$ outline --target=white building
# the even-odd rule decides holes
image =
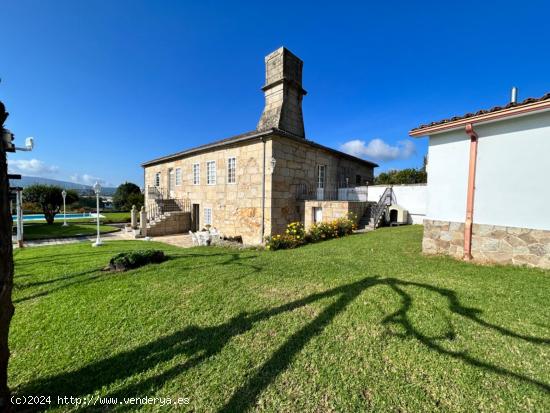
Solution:
[[[531,99],[432,123],[413,129],[409,134],[414,137],[429,136],[428,170],[428,202],[424,228],[423,249],[425,253],[443,253],[462,258],[485,262],[505,263],[550,268],[550,92],[541,98]]]

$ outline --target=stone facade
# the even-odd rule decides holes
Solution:
[[[207,224],[206,217],[211,218],[211,225],[227,236],[241,236],[246,244],[257,244],[263,242],[263,237],[283,232],[290,221],[304,221],[306,216],[311,213],[311,208],[305,206],[306,197],[302,196],[302,190],[317,191],[318,186],[324,186],[323,191],[337,192],[338,188],[360,185],[373,180],[373,169],[378,165],[354,157],[305,139],[302,109],[302,99],[306,92],[302,87],[302,61],[285,48],[281,48],[266,56],[265,106],[256,130],[186,151],[153,160],[143,164],[147,206],[151,203],[156,190],[166,198],[185,200],[191,207],[191,229],[201,229]],[[207,181],[208,167],[214,179]],[[320,168],[323,172],[323,182],[319,184]],[[197,180],[195,173],[196,169],[200,174]],[[357,207],[347,205],[348,210]]]
[[[356,180],[359,175],[361,181],[371,181],[373,176],[373,165],[344,155],[304,140],[272,134],[264,137],[226,145],[176,159],[145,166],[145,188],[156,187],[156,175],[159,174],[159,187],[166,188],[167,196],[177,199],[188,199],[191,205],[195,204],[199,211],[198,217],[191,217],[197,220],[197,228],[205,227],[205,208],[211,208],[212,225],[225,235],[242,237],[246,244],[257,244],[262,242],[262,189],[264,144],[266,162],[265,189],[264,236],[282,233],[289,222],[296,221],[304,222],[306,217],[311,214],[312,207],[306,207],[306,202],[298,197],[299,188],[306,184],[308,188],[317,188],[318,165],[326,165],[326,191],[339,187],[339,183],[346,178]],[[207,184],[207,162],[216,162],[216,184]],[[228,158],[235,158],[235,183],[228,183]],[[193,182],[193,168],[194,164],[199,164],[200,177],[197,186]],[[362,207],[350,204],[365,204],[360,202],[349,202],[346,210],[360,211]],[[176,170],[181,170],[181,180],[176,183]],[[271,169],[271,158],[276,160],[275,169]],[[146,190],[146,204],[150,201]],[[341,201],[334,201],[337,206]]]
[[[368,202],[344,201],[304,201],[304,217],[303,222],[307,231],[315,222],[315,212],[314,208],[321,208],[322,212],[322,218],[321,222],[329,222],[342,217],[347,217],[350,213],[357,218],[355,220],[357,224],[364,213],[368,205]]]
[[[509,264],[550,269],[550,231],[524,228],[497,226],[491,225],[474,224],[472,231],[472,256],[474,261],[484,263]],[[424,254],[445,254],[462,259],[464,252],[463,248],[464,242],[464,223],[424,219],[424,233],[422,247]]]
[[[145,167],[145,187],[155,187],[156,174],[160,172],[160,188],[166,188],[167,196],[177,199],[189,199],[191,206],[198,205],[199,215],[192,218],[199,229],[205,226],[205,209],[211,209],[211,224],[227,236],[242,236],[245,243],[254,244],[261,242],[262,208],[263,142],[258,139],[211,150],[186,157]],[[266,178],[266,200],[265,233],[270,234],[269,194],[271,191],[271,180]],[[235,183],[228,183],[228,158],[235,158],[236,166]],[[207,183],[207,162],[215,162],[215,183]],[[198,163],[199,177],[198,185],[193,183],[193,167]],[[266,158],[271,159],[271,140],[265,142]],[[176,182],[176,169],[181,169],[181,181]],[[170,184],[170,170],[172,170],[173,178]],[[146,190],[146,203],[149,203]]]
[[[272,176],[272,229],[274,233],[282,233],[289,221],[303,221],[305,216],[312,214],[312,207],[306,210],[305,201],[300,199],[300,192],[304,189],[308,192],[306,197],[314,197],[318,184],[318,168],[321,164],[326,167],[324,188],[327,194],[334,195],[339,188],[349,185],[355,186],[357,181],[362,185],[366,181],[373,182],[373,166],[359,161],[339,155],[321,148],[307,146],[299,141],[283,138],[272,141],[272,154],[277,161],[275,170]]]
[[[191,227],[191,214],[188,212],[168,212],[167,214],[157,221],[149,223],[147,227],[147,236],[151,237],[185,233],[189,231]]]

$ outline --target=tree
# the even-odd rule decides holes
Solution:
[[[23,197],[25,202],[32,202],[38,204],[42,210],[47,224],[53,224],[56,214],[59,213],[63,205],[62,188],[55,186],[37,184],[26,187],[23,191]],[[73,190],[67,190],[66,203],[67,205],[72,203],[78,201],[78,194]]]
[[[12,220],[10,208],[9,193],[9,182],[7,174],[7,170],[6,149],[3,140],[0,140],[0,412],[5,413],[10,412],[12,408],[10,400],[10,392],[8,387],[7,378],[8,363],[10,354],[8,345],[9,329],[10,324],[14,311],[14,307],[12,301],[13,277],[14,264],[13,263],[13,250],[11,238],[12,232]],[[0,136],[2,136],[4,130],[3,126],[8,114],[5,110],[4,104],[0,101]]]
[[[131,210],[133,204],[139,209],[143,205],[144,201],[144,197],[142,193],[140,188],[135,184],[130,182],[126,182],[120,185],[119,185],[113,197],[113,203],[115,209],[123,211],[127,211]]]
[[[427,183],[427,174],[424,168],[417,169],[411,168],[407,169],[397,170],[391,170],[387,172],[383,172],[378,175],[375,179],[375,184],[380,185],[405,184]]]

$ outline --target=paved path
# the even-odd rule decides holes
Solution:
[[[33,240],[25,241],[24,246],[27,247],[35,247],[53,245],[58,245],[80,243],[93,243],[96,239],[96,235],[90,236],[72,237],[55,239]],[[164,243],[184,248],[188,248],[192,246],[192,241],[190,235],[186,234],[181,234],[177,235],[173,235],[156,237],[150,239],[150,240]],[[135,240],[133,233],[122,231],[104,234],[101,235],[102,240],[110,241],[113,240]],[[18,248],[16,241],[14,241],[13,244],[14,248]],[[145,240],[142,237],[141,240]]]
[[[155,237],[151,239],[152,241],[161,242],[171,245],[184,248],[189,248],[193,246],[191,236],[188,234],[174,234],[176,235],[171,235]]]
[[[28,240],[24,242],[24,247],[35,247],[51,245],[57,245],[79,243],[91,243],[96,241],[96,235],[92,236],[86,236],[72,237],[52,239],[32,240]],[[102,240],[134,240],[133,234],[121,231],[110,233],[100,235]],[[13,243],[14,248],[18,248],[16,240]]]

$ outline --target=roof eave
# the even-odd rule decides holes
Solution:
[[[140,167],[146,167],[166,162],[177,159],[194,154],[195,154],[210,150],[214,148],[226,146],[245,141],[250,140],[269,135],[274,134],[274,130],[268,130],[259,132],[236,139],[225,142],[219,142],[190,149],[155,159],[142,163]]]
[[[544,100],[546,101],[537,102],[527,105],[523,105],[497,111],[491,113],[487,113],[437,125],[430,126],[409,131],[409,136],[416,138],[450,131],[462,128],[463,127],[468,124],[476,124],[476,125],[496,122],[505,118],[514,118],[528,115],[534,112],[542,112],[550,110],[550,100]]]

